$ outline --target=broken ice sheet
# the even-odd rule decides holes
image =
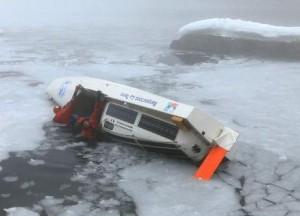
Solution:
[[[297,188],[299,188],[300,184],[299,182],[300,176],[300,168],[298,167],[294,169],[287,173],[282,176],[281,176],[280,180],[279,180],[273,183],[277,186],[284,188],[288,190],[293,190]]]
[[[211,181],[207,182],[192,178],[192,173],[196,172],[196,167],[189,163],[173,160],[155,160],[149,164],[132,166],[120,172],[122,179],[118,184],[122,188],[134,199],[138,207],[138,213],[144,216],[161,215],[167,216],[182,215],[224,215],[224,212],[231,212],[236,210],[240,207],[234,191],[232,187],[223,182],[215,175]],[[224,202],[224,197],[226,197],[226,202]],[[205,196],[204,194],[209,194],[209,196]]]
[[[280,187],[275,186],[273,185],[269,185],[267,188],[268,195],[264,198],[274,203],[280,203],[283,199],[289,195],[290,191],[287,190]]]

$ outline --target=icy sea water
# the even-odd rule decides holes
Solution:
[[[181,26],[193,21],[214,17],[229,17],[282,25],[299,25],[297,10],[280,11],[280,4],[267,5],[261,10],[256,9],[241,11],[222,9],[218,1],[214,10],[206,3],[205,8],[195,3],[171,7],[168,2],[151,6],[125,7],[114,8],[112,4],[100,13],[96,10],[99,5],[92,1],[66,7],[61,7],[59,11],[48,2],[39,10],[32,9],[30,3],[22,13],[25,19],[19,20],[16,15],[21,13],[12,0],[1,12],[2,19],[14,15],[1,24],[3,32],[0,36],[0,147],[0,215],[139,215],[143,216],[164,215],[231,215],[235,216],[262,215],[300,215],[300,167],[299,129],[300,91],[299,62],[292,61],[284,62],[249,57],[211,56],[197,52],[168,49],[170,44],[177,36],[177,31]],[[241,132],[236,160],[224,163],[210,182],[199,181],[191,177],[197,168],[192,162],[173,159],[106,139],[102,142],[88,143],[72,130],[52,123],[52,104],[44,92],[52,80],[64,76],[89,76],[119,82],[196,106],[214,116],[225,124]]]
[[[41,142],[40,146],[33,151],[20,152],[17,154],[11,154],[10,158],[2,161],[1,166],[4,170],[0,173],[1,189],[1,215],[5,215],[4,209],[16,206],[31,206],[42,215],[52,215],[67,214],[68,208],[74,206],[79,203],[87,208],[83,211],[87,214],[93,211],[96,216],[96,214],[121,215],[135,215],[136,209],[135,205],[131,198],[121,189],[116,184],[119,179],[118,175],[118,171],[126,166],[136,163],[141,157],[145,162],[150,156],[134,148],[125,148],[120,144],[111,142],[106,137],[106,142],[102,144],[83,142],[79,132],[69,128],[64,127],[47,122],[43,128],[45,132],[46,140]],[[128,163],[124,163],[124,156],[129,154],[129,150],[131,154],[130,160],[125,160]]]

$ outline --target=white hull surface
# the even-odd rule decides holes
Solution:
[[[83,77],[66,77],[55,80],[51,83],[47,90],[50,97],[60,106],[65,106],[71,99],[77,85],[81,84],[86,90],[100,91],[107,96],[108,103],[106,104],[100,120],[99,125],[102,131],[108,133],[114,137],[125,142],[137,145],[143,148],[172,155],[178,157],[186,157],[190,158],[196,162],[200,162],[208,153],[212,146],[219,146],[227,151],[226,157],[232,160],[233,145],[236,141],[238,137],[238,133],[228,128],[211,116],[194,107],[171,100],[157,95],[124,85],[98,79]]]

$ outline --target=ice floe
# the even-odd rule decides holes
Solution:
[[[14,182],[18,181],[18,176],[6,176],[8,177],[4,177],[3,180],[7,182]]]
[[[33,181],[27,181],[29,182],[25,182],[20,185],[20,188],[25,189],[26,189],[35,185],[35,182]]]
[[[44,165],[45,163],[45,161],[41,160],[30,159],[28,162],[28,164],[33,166]]]
[[[10,194],[8,193],[6,194],[0,194],[0,195],[2,198],[6,198],[10,197]]]
[[[239,205],[234,192],[226,184],[222,183],[218,180],[213,180],[209,182],[200,181],[193,179],[191,174],[195,171],[195,167],[180,161],[158,160],[146,165],[139,165],[128,168],[121,172],[123,180],[118,183],[129,195],[133,197],[138,207],[137,211],[139,215],[147,216],[158,215],[172,216],[179,215],[221,215],[225,212],[233,212],[237,210]],[[226,197],[226,202],[224,202],[224,197]]]

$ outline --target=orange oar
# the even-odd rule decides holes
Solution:
[[[216,145],[212,147],[205,159],[198,169],[194,175],[195,177],[206,180],[210,180],[212,176],[225,156],[227,152],[224,148],[221,147]]]

